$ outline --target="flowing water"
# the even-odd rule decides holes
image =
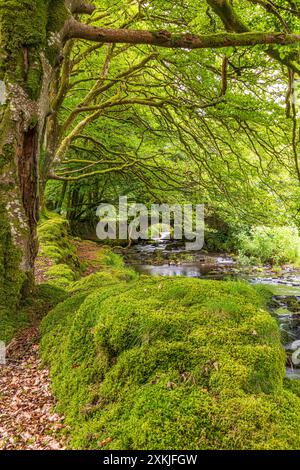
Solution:
[[[272,302],[269,307],[269,311],[277,320],[282,333],[282,340],[287,353],[287,376],[291,378],[300,379],[300,270],[296,270],[288,266],[282,269],[280,273],[274,272],[270,266],[245,268],[240,266],[230,257],[217,254],[209,254],[202,252],[186,252],[182,244],[174,241],[160,239],[149,243],[144,243],[132,246],[122,253],[125,258],[126,264],[132,267],[141,274],[157,276],[181,276],[219,280],[235,280],[242,279],[254,284],[265,284],[270,288],[273,294]]]

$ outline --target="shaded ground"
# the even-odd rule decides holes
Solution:
[[[52,411],[55,402],[50,390],[50,383],[48,370],[42,367],[39,357],[39,349],[38,342],[39,336],[38,331],[34,326],[25,331],[10,343],[7,353],[7,362],[5,366],[0,366],[0,450],[7,450],[55,450],[64,449],[65,445],[64,439],[58,437],[58,432],[63,426],[63,418]]]
[[[77,254],[80,262],[85,264],[86,268],[84,271],[83,276],[87,276],[96,272],[98,272],[101,267],[101,263],[99,260],[99,254],[102,249],[97,243],[90,241],[82,240],[84,241],[73,241],[77,249]]]

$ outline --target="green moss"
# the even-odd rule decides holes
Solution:
[[[73,244],[69,234],[69,228],[68,221],[59,215],[48,213],[41,222],[38,228],[38,232],[40,244],[40,255],[48,258],[58,265],[67,265],[73,272],[75,277],[80,271],[81,265],[77,255],[75,246]]]
[[[70,285],[76,279],[76,275],[72,269],[67,265],[63,264],[59,264],[59,265],[52,266],[52,267],[48,269],[47,274],[49,280],[48,282],[57,286],[62,287],[66,287]]]
[[[0,340],[4,341],[7,343],[21,330],[25,328],[34,321],[35,322],[45,316],[49,310],[54,308],[59,303],[65,300],[67,295],[64,289],[48,284],[44,284],[36,287],[35,292],[14,310],[8,310],[0,307]]]
[[[54,389],[61,410],[72,430],[71,448],[99,448],[99,443],[110,437],[104,449],[300,449],[300,395],[284,382],[285,368],[285,357],[277,324],[263,308],[265,301],[255,289],[245,283],[223,282],[181,278],[148,278],[120,277],[120,271],[109,267],[107,272],[91,276],[72,285],[68,292],[73,295],[65,302],[57,306],[43,321],[42,355],[50,365]]]
[[[298,380],[291,379],[287,378],[285,378],[284,383],[285,388],[293,393],[298,397],[300,398],[300,381]]]
[[[39,55],[41,50],[45,47],[47,38],[46,33],[47,16],[48,0],[0,0],[0,15],[1,37],[2,56],[6,58],[2,62],[2,73],[8,83],[17,83],[25,88],[28,93],[30,98],[35,99],[38,97],[42,82],[41,78],[42,72]],[[26,53],[28,57],[28,71],[26,74],[25,57]]]
[[[11,229],[8,221],[6,217],[6,212],[4,207],[0,203],[0,340],[4,340],[7,341],[11,339],[17,327],[17,316],[16,311],[20,301],[20,295],[21,287],[25,279],[24,275],[20,272],[19,267],[21,259],[21,254],[14,244],[11,235]]]
[[[0,155],[0,170],[1,170],[8,164],[12,161],[13,153],[12,146],[7,144],[3,146],[3,149]],[[1,132],[0,137],[1,139],[1,134],[3,135]],[[5,120],[5,117],[4,118]]]
[[[60,0],[50,0],[50,2],[47,20],[47,31],[49,32],[53,32],[60,31],[64,25],[65,21],[66,21],[70,14],[65,6],[65,2]]]
[[[65,300],[67,296],[67,292],[63,289],[52,285],[48,283],[37,285],[35,293],[35,298],[42,302],[44,307],[48,311],[53,308],[59,303]]]
[[[90,292],[103,284],[108,285],[114,284],[118,281],[124,281],[128,282],[137,278],[138,276],[135,271],[125,268],[123,258],[107,249],[99,250],[99,255],[96,262],[101,271],[91,276],[77,280],[84,266],[80,262],[78,258],[76,249],[69,234],[69,225],[67,220],[57,214],[47,213],[39,226],[38,230],[40,245],[40,256],[48,258],[54,265],[49,268],[46,273],[50,284],[62,287],[68,287],[69,293],[84,292]]]
[[[11,170],[14,166],[15,148],[14,143],[9,140],[9,135],[11,135],[11,110],[9,106],[0,106],[0,169],[1,173],[7,170]],[[3,191],[8,191],[10,183],[5,183],[2,179],[0,187]]]
[[[19,330],[27,326],[32,319],[37,319],[37,315],[41,312],[45,315],[48,310],[52,308],[60,301],[64,300],[66,293],[62,290],[48,285],[38,286],[33,296],[26,299],[26,303],[21,303],[20,294],[25,280],[25,276],[19,269],[21,258],[21,253],[15,246],[11,237],[10,227],[5,217],[5,213],[4,208],[0,206],[0,340],[4,341],[8,343]]]
[[[10,310],[0,308],[0,340],[3,341],[7,344],[11,341],[14,336],[21,330],[27,327],[29,323],[29,319],[27,310],[22,308],[14,311],[8,311]]]
[[[55,39],[54,35],[60,31],[69,14],[64,4],[64,0],[0,0],[0,29],[1,27],[0,74],[1,78],[10,83],[18,83],[27,93],[29,98],[33,100],[37,100],[40,93],[43,81],[43,67],[41,61],[41,54],[45,51],[48,58],[53,65],[59,55],[60,46]]]
[[[119,255],[113,252],[109,249],[104,249],[100,251],[99,250],[98,261],[105,266],[108,266],[120,269],[124,268],[125,264],[123,258]]]
[[[64,2],[60,0],[50,0],[50,4],[48,12],[47,23],[47,32],[49,39],[46,50],[47,57],[51,64],[55,64],[60,52],[60,48],[58,44],[55,43],[55,33],[61,30],[63,26],[69,15],[69,13],[65,6]]]
[[[40,56],[35,50],[29,50],[29,61],[30,65],[28,73],[26,80],[26,90],[29,96],[33,100],[38,100],[41,88],[43,81],[43,67]],[[35,122],[31,122],[31,127],[35,127]],[[37,117],[36,120],[37,123]]]
[[[68,290],[72,294],[82,292],[90,293],[98,289],[102,286],[108,286],[115,285],[120,281],[126,282],[130,282],[135,280],[139,277],[135,271],[128,269],[108,269],[99,272],[83,278],[76,282],[71,285]]]
[[[24,46],[32,46],[45,45],[46,38],[45,34],[47,21],[47,12],[49,0],[0,0],[0,19],[3,33],[1,38],[1,42],[5,41],[6,48],[13,52],[16,48]]]

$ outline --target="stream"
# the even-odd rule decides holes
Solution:
[[[259,267],[241,267],[231,256],[211,253],[197,252],[187,252],[181,242],[159,239],[151,242],[145,242],[132,246],[121,253],[124,257],[126,264],[141,274],[157,276],[184,276],[204,279],[225,280],[245,280],[253,284],[265,284],[271,289],[273,296],[269,309],[270,312],[278,322],[282,335],[282,341],[287,354],[286,372],[288,377],[300,380],[300,271],[289,266],[284,266],[280,272],[275,271],[271,266]]]

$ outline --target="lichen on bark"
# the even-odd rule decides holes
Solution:
[[[65,6],[64,0],[0,0],[0,79],[6,87],[6,99],[0,103],[0,282],[0,310],[6,302],[6,297],[9,293],[11,309],[15,308],[24,289],[30,291],[35,259],[38,247],[36,229],[39,213],[38,176],[38,164],[41,142],[49,109],[49,86],[54,66],[59,63],[60,46],[59,33],[70,13]],[[15,283],[11,286],[10,279],[15,279]]]
[[[14,332],[14,317],[20,298],[22,286],[26,277],[19,268],[22,256],[20,249],[17,248],[12,237],[10,223],[6,216],[6,207],[0,203],[0,340],[9,340]]]

